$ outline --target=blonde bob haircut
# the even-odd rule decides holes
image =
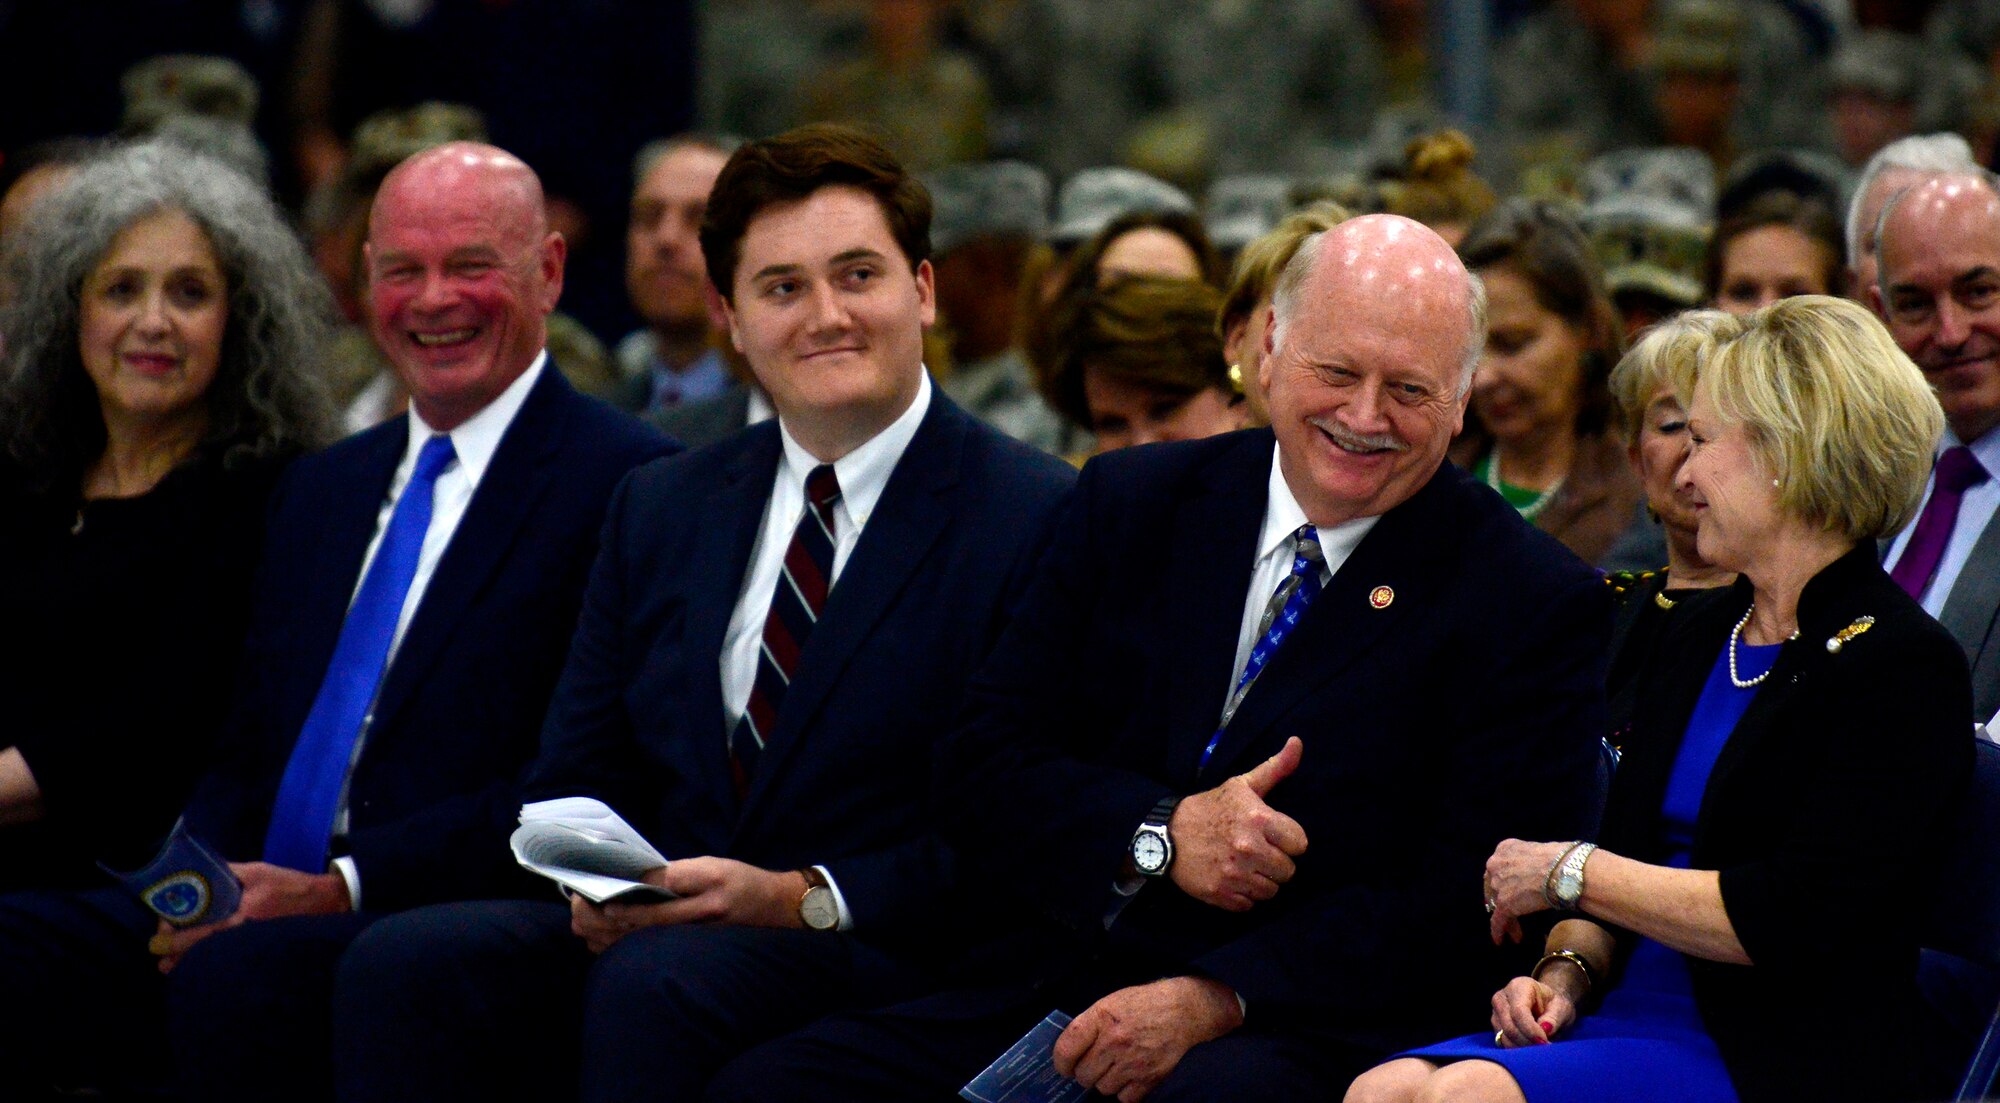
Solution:
[[[1216,321],[1217,335],[1227,341],[1230,328],[1252,316],[1259,304],[1269,298],[1280,275],[1306,238],[1348,220],[1352,216],[1346,208],[1330,200],[1322,200],[1289,214],[1271,230],[1245,246],[1238,254],[1230,282]]]
[[[1673,387],[1673,366],[1682,363],[1696,364],[1721,339],[1740,329],[1738,318],[1718,309],[1687,310],[1647,328],[1614,368],[1607,382],[1614,406],[1613,425],[1628,446],[1636,442],[1643,426],[1646,409],[1660,389]]]
[[[1745,426],[1760,464],[1779,481],[1779,508],[1825,530],[1859,542],[1898,531],[1917,510],[1944,427],[1942,409],[1927,382],[1873,314],[1849,300],[1807,294],[1785,299],[1747,316],[1736,333],[1718,337],[1708,355],[1671,365],[1675,390],[1685,404],[1699,391],[1723,422]]]

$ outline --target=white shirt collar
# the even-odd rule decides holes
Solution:
[[[525,371],[491,402],[447,434],[451,439],[458,463],[472,486],[477,486],[512,421],[544,370],[548,359],[544,349]],[[407,455],[413,455],[436,431],[425,423],[412,403],[408,413],[410,440]]]
[[[1267,506],[1257,548],[1257,561],[1273,555],[1291,553],[1290,539],[1299,527],[1310,522],[1285,479],[1277,447],[1274,443],[1267,492]],[[1333,527],[1318,530],[1324,560],[1330,569],[1336,569],[1351,553],[1378,519],[1380,515],[1353,519]]]
[[[927,370],[921,373],[918,393],[906,411],[872,438],[833,463],[840,490],[840,498],[857,529],[864,528],[900,458],[917,431],[931,401],[932,387]],[[802,487],[807,475],[821,462],[794,439],[781,415],[779,419],[785,477]]]

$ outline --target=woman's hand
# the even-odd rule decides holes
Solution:
[[[1492,997],[1492,1022],[1496,1031],[1495,1042],[1503,1048],[1510,1048],[1548,1043],[1577,1018],[1576,1006],[1570,996],[1543,982],[1525,976],[1516,978]]]
[[[1508,839],[1501,842],[1486,864],[1484,884],[1492,940],[1497,946],[1504,937],[1518,943],[1524,937],[1518,919],[1548,909],[1546,887],[1550,872],[1561,857],[1573,844],[1568,842],[1536,843]]]

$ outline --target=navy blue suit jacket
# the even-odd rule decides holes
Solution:
[[[381,686],[370,732],[350,781],[348,848],[360,873],[364,906],[375,912],[491,893],[512,864],[504,852],[471,860],[518,811],[520,773],[534,755],[537,734],[569,641],[607,501],[615,485],[632,467],[677,447],[632,417],[574,392],[551,363],[533,387],[501,441],[416,611]],[[190,827],[234,861],[259,857],[281,776],[332,655],[387,488],[409,440],[406,421],[400,417],[293,464],[274,496],[241,679],[218,762],[198,788],[187,814]]]
[[[530,797],[596,796],[618,810],[670,858],[717,854],[778,871],[823,863],[837,882],[863,939],[898,932],[895,949],[947,929],[934,918],[950,865],[924,817],[932,746],[957,714],[966,682],[999,636],[1043,549],[1055,510],[1074,477],[1072,469],[977,422],[936,391],[930,407],[884,490],[812,633],[742,802],[735,797],[727,757],[719,658],[781,456],[778,424],[766,422],[702,449],[636,470],[613,500],[570,661],[549,714],[542,755],[530,780]]]
[[[1235,678],[1235,653],[1266,502],[1274,439],[1267,429],[1213,438],[1106,454],[1086,466],[1036,585],[969,696],[970,716],[940,754],[940,794],[951,840],[1018,904],[1024,928],[1038,904],[1069,931],[998,951],[1012,981],[1065,966],[1121,985],[1188,973],[1212,976],[1236,989],[1258,1023],[1318,1025],[1381,1047],[1433,1037],[1441,1024],[1481,1021],[1496,969],[1480,899],[1483,862],[1501,838],[1570,839],[1583,829],[1596,740],[1604,732],[1604,656],[1611,618],[1607,589],[1594,572],[1449,463],[1411,498],[1383,515],[1301,619],[1245,698],[1205,771],[1197,768]],[[1236,915],[1197,902],[1166,881],[1146,885],[1106,932],[1116,879],[1134,831],[1161,796],[1203,791],[1275,754],[1293,734],[1305,744],[1300,768],[1271,792],[1269,803],[1304,826],[1310,847],[1277,897]]]

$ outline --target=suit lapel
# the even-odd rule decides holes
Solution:
[[[958,483],[968,419],[939,392],[934,392],[930,409],[896,465],[858,543],[851,554],[802,653],[780,709],[776,729],[766,741],[745,799],[746,819],[782,768],[858,649],[864,643],[957,512],[948,494]],[[950,616],[950,610],[936,610],[937,615]]]
[[[1168,557],[1161,602],[1168,608],[1166,630],[1159,636],[1161,677],[1166,703],[1166,767],[1175,783],[1194,783],[1201,754],[1215,731],[1235,675],[1235,655],[1247,592],[1254,571],[1267,497],[1273,438],[1267,433],[1256,433],[1221,457],[1203,473],[1201,489],[1178,506],[1160,541]]]
[[[305,573],[312,588],[302,605],[297,622],[306,627],[300,653],[311,657],[311,669],[321,673],[312,683],[316,690],[333,653],[359,579],[362,560],[372,540],[384,497],[408,442],[407,422],[399,418],[367,432],[356,442],[363,451],[353,477],[336,479],[325,489],[324,520],[317,546],[308,550],[317,568]],[[311,699],[301,704],[301,723]]]
[[[1606,821],[1598,836],[1608,846],[1639,850],[1633,856],[1657,861],[1660,811],[1674,762],[1716,654],[1715,648],[1750,597],[1747,581],[1731,597],[1687,607],[1688,617],[1675,623],[1653,653],[1653,668],[1644,678],[1645,691],[1638,701],[1637,718],[1628,734],[1606,806]]]
[[[1942,608],[1939,620],[1965,650],[1969,662],[1977,666],[1979,654],[2000,604],[2000,513],[1996,513],[1981,533]]]
[[[1203,780],[1211,783],[1237,772],[1243,764],[1235,761],[1294,706],[1375,646],[1379,638],[1410,617],[1424,613],[1443,571],[1435,562],[1452,537],[1435,520],[1445,487],[1443,467],[1414,498],[1381,517],[1332,578],[1254,684],[1222,738]]]
[[[509,426],[421,598],[415,614],[386,675],[375,710],[375,727],[378,731],[409,696],[449,641],[465,610],[484,587],[506,555],[522,525],[546,489],[556,465],[550,462],[559,448],[573,393],[550,363]]]
[[[707,496],[700,516],[701,538],[687,567],[688,589],[688,660],[702,667],[689,679],[690,695],[683,711],[682,737],[690,741],[687,751],[693,762],[689,776],[702,779],[713,807],[731,810],[725,823],[733,823],[739,801],[732,784],[719,664],[706,662],[706,656],[721,656],[780,460],[781,445],[774,422],[748,437],[748,445],[730,464],[722,481]],[[705,841],[710,852],[723,854],[728,844],[728,829]],[[710,826],[706,817],[687,817],[699,829]]]

